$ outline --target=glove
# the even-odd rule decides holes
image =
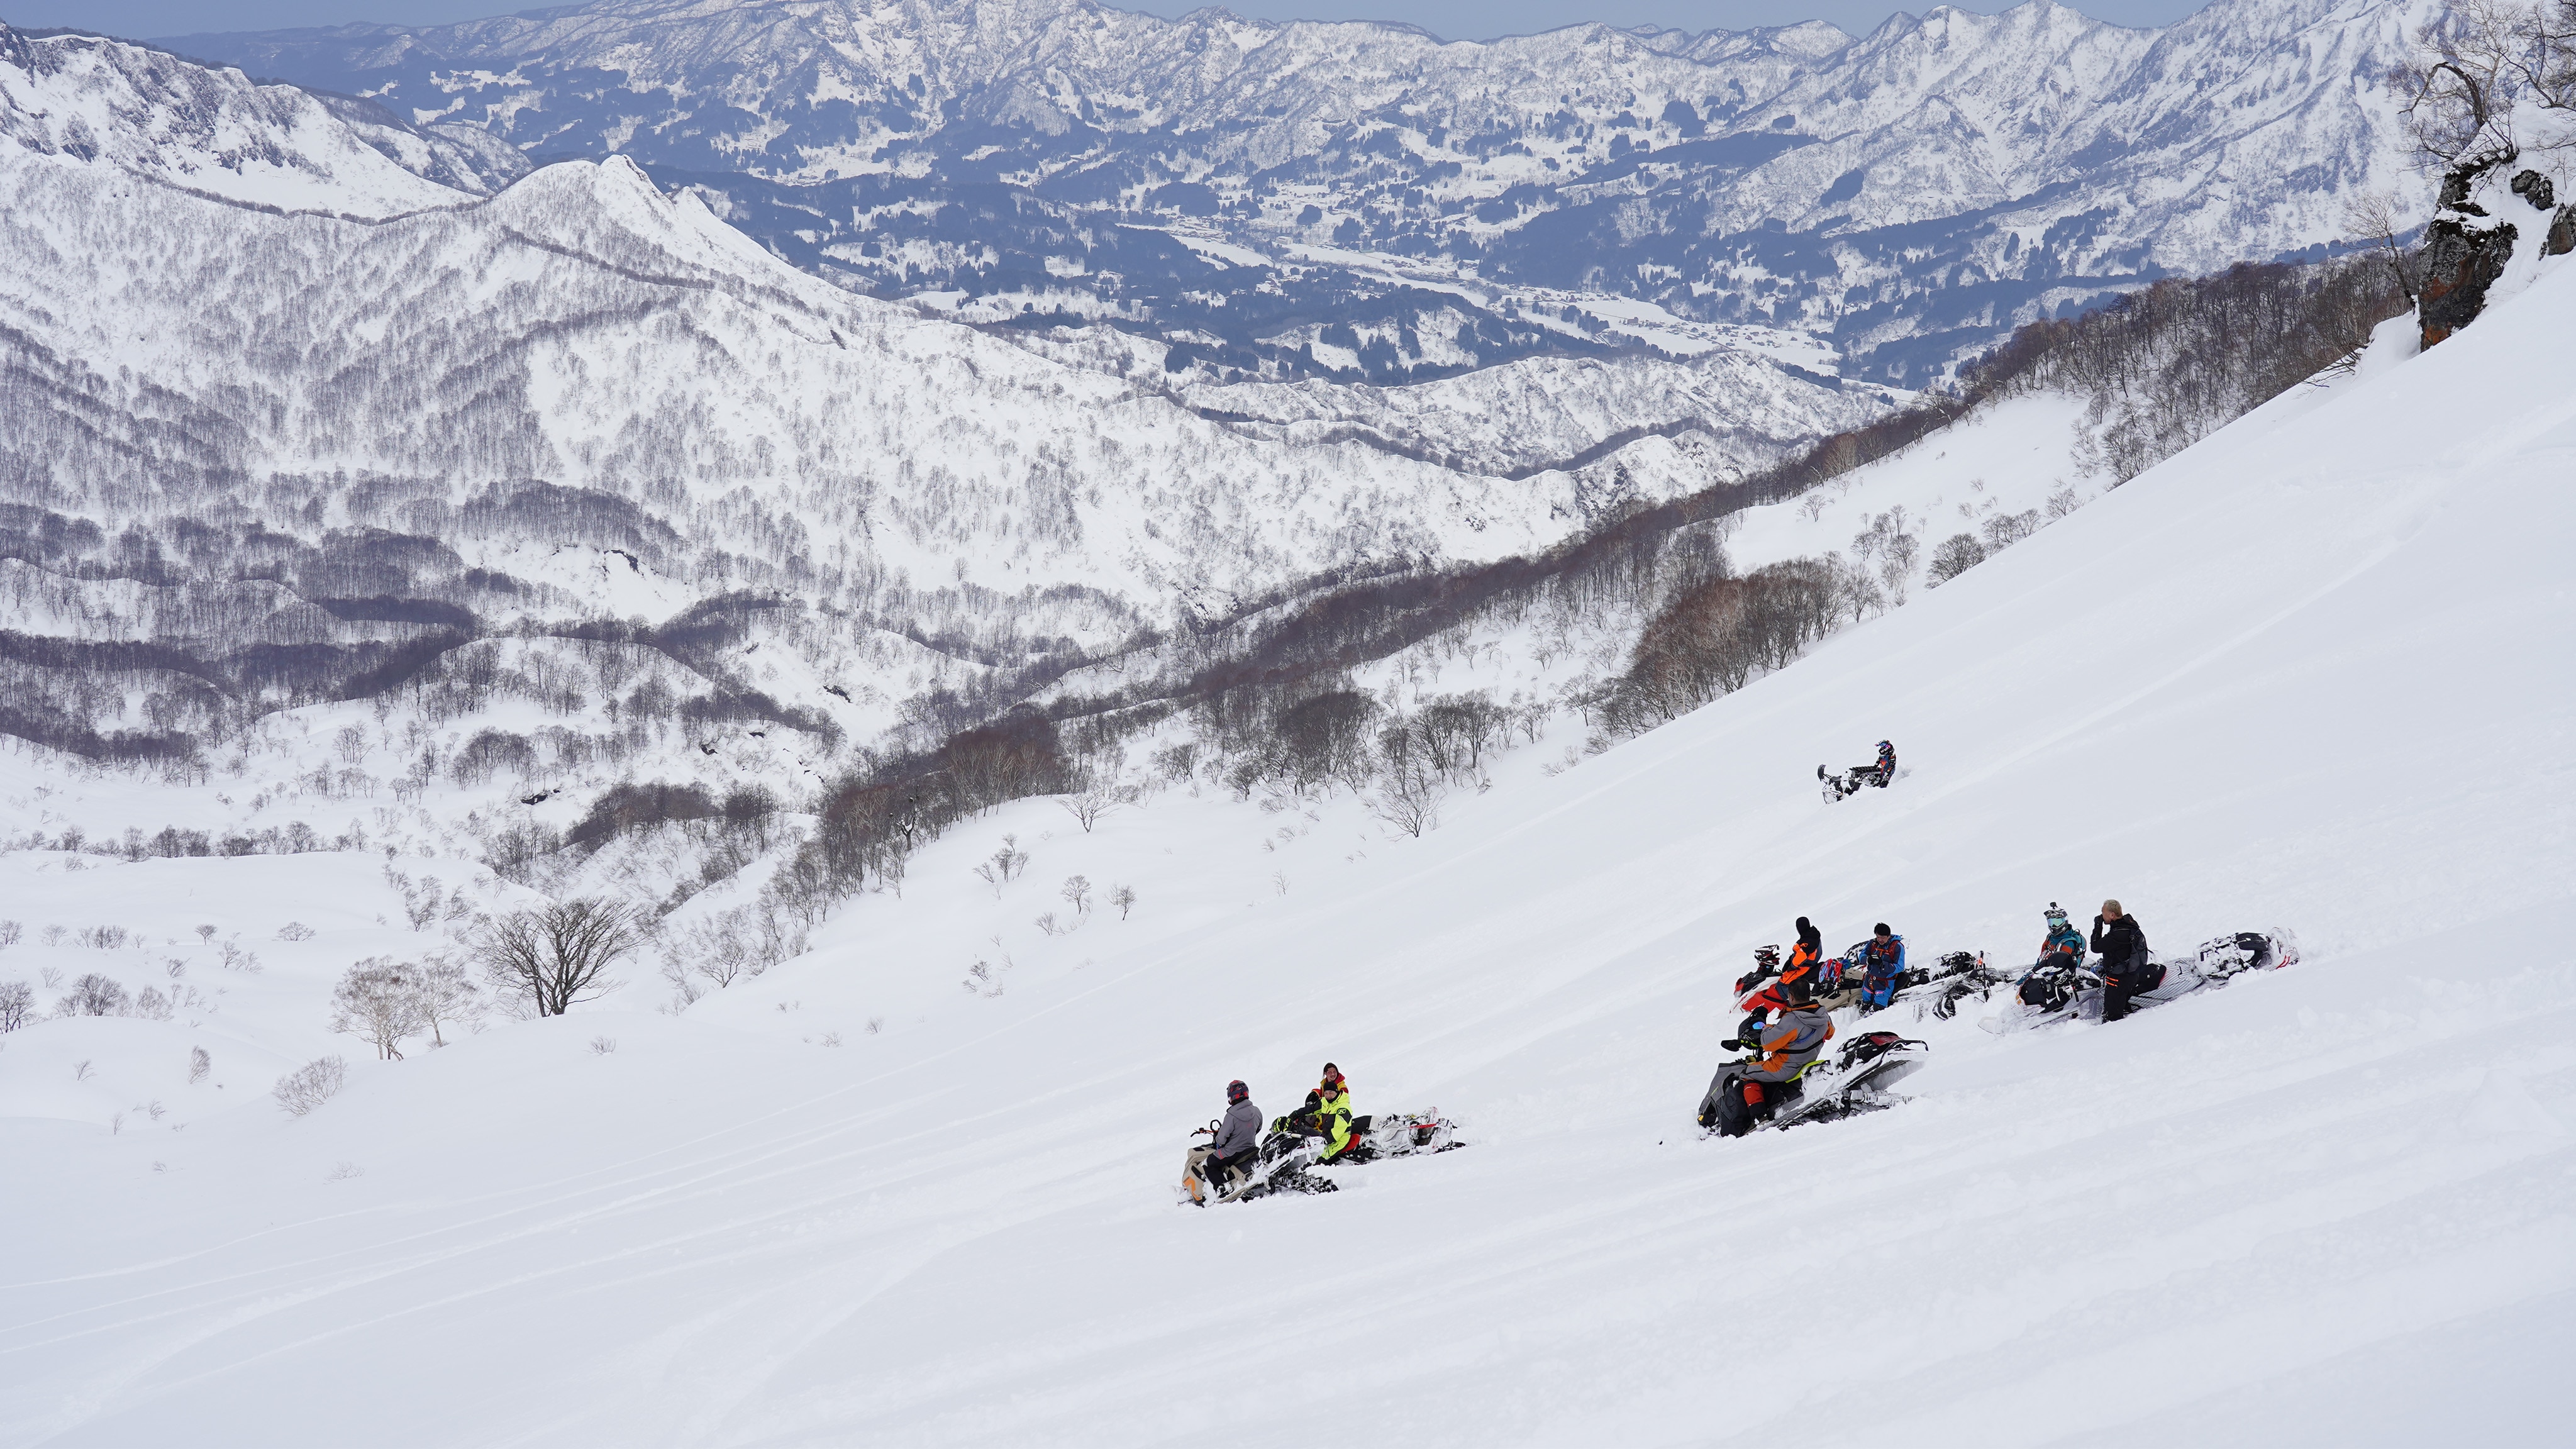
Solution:
[[[1723,1040],[1719,1044],[1723,1050],[1734,1051],[1743,1049],[1742,1043],[1737,1039],[1731,1038]]]

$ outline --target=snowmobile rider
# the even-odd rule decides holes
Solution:
[[[1819,964],[1823,958],[1820,930],[1812,925],[1808,917],[1800,916],[1795,922],[1797,942],[1788,961],[1791,966],[1803,965],[1812,966]]]
[[[1346,1081],[1335,1064],[1328,1062],[1324,1065],[1320,1085],[1309,1093],[1304,1107],[1278,1123],[1281,1130],[1324,1139],[1325,1145],[1317,1161],[1329,1161],[1343,1153],[1353,1141],[1353,1122],[1349,1089]]]
[[[1881,787],[1891,785],[1896,769],[1895,753],[1891,741],[1883,740],[1876,745],[1875,779],[1873,783]]]
[[[2106,900],[2093,922],[2089,948],[2103,958],[2096,970],[2104,981],[2103,1021],[2119,1021],[2131,1012],[2134,992],[2144,988],[2151,963],[2147,941],[2136,919],[2125,913],[2117,899]]]
[[[1751,1130],[1756,1118],[1768,1120],[1779,1104],[1797,1095],[1791,1084],[1813,1063],[1835,1032],[1830,1017],[1814,1003],[1810,978],[1802,977],[1785,985],[1786,1007],[1780,1020],[1762,1029],[1757,1039],[1740,1044],[1756,1056],[1733,1075],[1718,1101],[1718,1130],[1723,1136],[1742,1136]]]
[[[1215,1129],[1212,1142],[1192,1147],[1186,1160],[1183,1184],[1195,1203],[1204,1206],[1207,1202],[1200,1190],[1202,1179],[1219,1191],[1221,1201],[1231,1201],[1250,1181],[1263,1119],[1257,1107],[1250,1103],[1246,1084],[1238,1079],[1227,1084],[1228,1110]]]
[[[2054,956],[2063,951],[2071,951],[2078,965],[2082,964],[2087,948],[2084,934],[2071,926],[2067,912],[2054,901],[2043,915],[2048,929],[2036,965],[2049,964]]]
[[[1801,937],[1785,965],[1780,962],[1777,947],[1762,947],[1755,952],[1756,970],[1738,981],[1738,1009],[1747,1013],[1736,1038],[1721,1044],[1728,1049],[1735,1049],[1737,1040],[1748,1042],[1756,1040],[1771,1011],[1787,1009],[1790,1004],[1788,989],[1794,983],[1807,983],[1811,999],[1821,965],[1820,936],[1804,917],[1798,919]]]
[[[1859,949],[1857,963],[1863,970],[1861,1009],[1864,1015],[1891,1005],[1906,966],[1905,945],[1902,937],[1892,934],[1886,922],[1875,924],[1872,938]]]

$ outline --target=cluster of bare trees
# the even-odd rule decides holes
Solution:
[[[1808,558],[1771,565],[1742,578],[1719,576],[1680,591],[1649,620],[1632,652],[1627,672],[1604,687],[1597,703],[1597,720],[1612,735],[1642,732],[1741,687],[1761,673],[1783,668],[1840,622],[1877,605],[1880,595],[1864,570],[1839,560]]]
[[[2576,146],[2576,0],[2452,0],[2427,18],[2412,39],[2409,58],[2388,80],[2401,100],[2410,138],[2425,157],[2445,168],[2492,158],[2505,160],[2530,149]],[[2537,134],[2520,114],[2529,111],[2555,121]]]
[[[2356,256],[2309,266],[2245,264],[2207,278],[2162,280],[2092,313],[2026,325],[1980,366],[2008,378],[2007,389],[2064,391],[2089,401],[2090,462],[2119,482],[2133,477],[2263,402],[2359,352],[2378,323],[2405,310],[2407,298],[2383,261]]]
[[[445,1027],[473,1020],[484,1009],[476,988],[462,964],[434,954],[419,961],[400,961],[388,956],[371,957],[354,964],[334,988],[332,1029],[368,1040],[383,1060],[401,1060],[400,1042],[427,1030],[441,1046]]]

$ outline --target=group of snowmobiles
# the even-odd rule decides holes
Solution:
[[[1978,1026],[1997,1035],[2072,1019],[2113,1020],[2252,973],[2295,964],[2301,958],[2296,937],[2286,928],[2228,933],[2205,942],[2187,957],[2159,957],[2147,951],[2142,930],[2108,900],[2088,942],[2054,901],[2043,915],[2048,929],[2038,961],[2017,971],[1990,966],[1983,952],[1951,951],[1918,966],[1907,960],[1902,939],[1884,925],[1837,957],[1822,955],[1819,934],[1804,917],[1798,919],[1799,944],[1785,961],[1776,945],[1755,950],[1755,969],[1736,981],[1737,1008],[1748,1013],[1737,1037],[1720,1045],[1747,1053],[1721,1065],[1701,1101],[1697,1119],[1705,1134],[1733,1136],[1852,1116],[1895,1105],[1889,1089],[1922,1065],[1928,1044],[1885,1029],[1862,1032],[1828,1055],[1831,1024],[1802,1038],[1785,1030],[1801,1012],[1818,1019],[1854,1006],[1863,1018],[1910,1003],[1915,1020],[1953,1018],[1970,999],[1986,1004],[2010,987],[1998,1010],[1979,1019]]]

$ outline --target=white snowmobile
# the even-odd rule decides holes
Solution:
[[[2205,941],[2190,957],[2152,958],[2145,984],[2130,997],[2133,1011],[2169,1002],[2204,989],[2217,987],[2244,973],[2296,964],[2301,957],[2294,933],[2277,926],[2266,932],[2235,932]],[[2103,979],[2096,970],[2069,960],[2040,963],[2020,980],[2013,999],[1999,1013],[1980,1020],[1980,1027],[1997,1034],[2044,1025],[2071,1018],[2098,1020],[2102,1013]]]
[[[1327,1160],[1321,1157],[1326,1139],[1288,1127],[1289,1118],[1276,1119],[1262,1139],[1248,1180],[1218,1195],[1219,1202],[1247,1201],[1278,1194],[1314,1194],[1338,1191],[1339,1185],[1316,1169],[1368,1163],[1384,1158],[1443,1152],[1466,1145],[1457,1139],[1455,1124],[1432,1113],[1397,1113],[1354,1117],[1351,1139],[1343,1152]],[[1193,1135],[1213,1135],[1218,1124],[1212,1123]]]
[[[1830,1121],[1892,1107],[1898,1100],[1888,1090],[1923,1064],[1927,1043],[1883,1031],[1870,1031],[1846,1040],[1837,1054],[1821,1054],[1788,1083],[1763,1083],[1767,1099],[1748,1131],[1779,1130],[1808,1123]],[[1720,1134],[1719,1099],[1749,1062],[1739,1059],[1721,1064],[1699,1106],[1697,1117],[1703,1138]]]
[[[1918,1022],[1927,1014],[1942,1021],[1953,1017],[1961,1004],[1972,997],[1984,1001],[1995,987],[2012,981],[2011,973],[1989,967],[1983,952],[1956,951],[1940,955],[1930,967],[1909,967],[1900,977],[1894,1004],[1912,1003]]]

